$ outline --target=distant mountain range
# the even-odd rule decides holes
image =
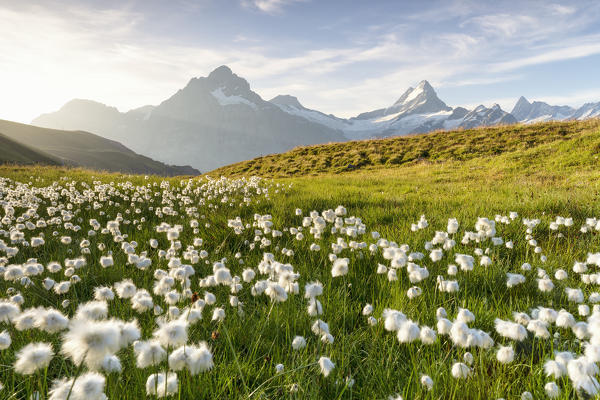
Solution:
[[[42,115],[32,121],[34,125],[57,129],[86,130],[123,143],[138,152],[168,163],[188,164],[205,171],[221,166],[267,154],[285,151],[296,146],[330,142],[427,132],[432,131],[516,123],[528,123],[541,121],[590,118],[600,116],[600,103],[589,103],[576,110],[567,106],[551,106],[542,102],[529,103],[524,97],[520,98],[510,114],[496,104],[489,108],[481,105],[471,110],[460,107],[452,108],[439,99],[433,87],[426,81],[422,81],[414,88],[410,88],[393,104],[389,107],[362,113],[353,118],[345,119],[306,108],[292,95],[279,95],[267,102],[251,89],[247,81],[233,73],[227,66],[221,66],[205,77],[191,79],[185,87],[157,106],[146,106],[123,113],[114,108],[89,100],[72,100],[56,112]]]
[[[143,174],[152,174],[166,176],[189,175],[198,175],[200,171],[188,166],[183,167],[167,165],[136,153],[119,143],[88,132],[78,131],[64,131],[38,127],[4,120],[0,120],[0,163],[30,164],[63,165],[81,167],[112,172]]]

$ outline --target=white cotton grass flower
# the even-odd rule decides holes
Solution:
[[[345,276],[348,272],[348,267],[349,259],[347,258],[337,258],[333,263],[332,269],[331,271],[332,277],[336,277]]]
[[[437,332],[442,335],[446,335],[450,334],[453,325],[451,321],[445,318],[439,318],[436,325],[437,329]]]
[[[305,298],[309,299],[317,297],[322,295],[323,293],[323,287],[321,283],[317,281],[318,282],[312,282],[305,285]]]
[[[107,268],[114,265],[114,261],[112,255],[107,255],[109,256],[104,256],[100,257],[100,264],[103,268]]]
[[[581,289],[577,288],[565,288],[565,293],[567,294],[568,300],[568,301],[578,303],[583,303],[584,301],[584,295]]]
[[[570,360],[567,365],[567,373],[575,389],[583,391],[592,397],[597,395],[600,391],[600,384],[594,376],[598,374],[599,370],[598,366],[593,362],[589,361],[586,357],[583,356],[576,359]]]
[[[538,307],[537,315],[538,319],[545,322],[546,323],[554,323],[556,320],[558,316],[558,312],[555,310],[551,308],[542,307]]]
[[[329,333],[329,327],[327,323],[319,319],[317,319],[313,324],[311,327],[311,330],[315,335],[320,336]]]
[[[20,307],[16,304],[12,302],[4,300],[0,300],[0,322],[10,322],[14,318],[20,313]]]
[[[295,350],[299,350],[305,348],[307,343],[305,338],[301,336],[295,336],[292,342],[292,348]]]
[[[513,362],[515,354],[514,350],[512,346],[500,346],[496,354],[496,357],[499,362],[504,364]]]
[[[14,365],[15,371],[20,374],[26,375],[30,375],[41,369],[47,368],[54,354],[51,344],[45,343],[29,343],[17,352],[16,357],[16,361]]]
[[[407,297],[412,300],[418,297],[422,294],[422,290],[421,288],[417,286],[413,286],[407,290]]]
[[[447,229],[447,233],[450,234],[454,234],[458,232],[459,224],[458,220],[455,218],[450,218],[449,220],[448,218]]]
[[[436,319],[447,318],[447,312],[445,308],[443,307],[438,307],[436,310]]]
[[[132,298],[136,293],[137,289],[135,285],[131,279],[125,279],[121,281],[114,284],[115,291],[117,292],[117,296],[122,299]]]
[[[571,328],[574,334],[579,340],[583,340],[588,339],[590,335],[588,327],[588,323],[581,321],[574,324]]]
[[[559,269],[555,271],[555,279],[560,280],[564,280],[568,278],[568,275],[566,271],[562,269]]]
[[[102,362],[101,366],[102,370],[108,373],[121,373],[122,369],[122,365],[119,359],[116,355],[106,355]]]
[[[136,312],[142,313],[147,311],[153,309],[154,305],[153,300],[149,292],[144,289],[141,289],[136,291],[136,292],[131,298],[132,307]]]
[[[455,257],[455,262],[460,266],[461,270],[465,271],[469,271],[473,270],[474,266],[474,259],[472,256],[463,254],[456,254]]]
[[[527,331],[524,326],[518,323],[496,319],[495,322],[495,328],[498,333],[502,336],[516,341],[523,341],[527,336]]]
[[[225,311],[223,308],[217,307],[215,309],[214,307],[213,314],[211,320],[214,321],[220,322],[224,320],[225,318]]]
[[[422,326],[420,329],[420,339],[423,344],[427,344],[429,345],[435,343],[437,336],[436,331],[431,328],[426,326]]]
[[[67,398],[70,400],[106,400],[107,398],[104,392],[105,383],[106,381],[104,376],[96,372],[85,372],[76,378],[68,379],[63,379],[55,381],[49,392],[49,400],[66,400]]]
[[[335,367],[335,365],[331,360],[330,358],[322,356],[318,361],[319,366],[320,370],[324,377],[328,377]]]
[[[205,292],[204,295],[204,300],[207,305],[212,305],[216,303],[216,297],[213,293],[209,292]]]
[[[110,301],[114,299],[114,293],[110,287],[103,286],[105,287],[96,287],[94,290],[94,296],[95,300],[100,301]]]
[[[175,290],[173,290],[164,294],[165,302],[169,305],[173,305],[177,304],[180,300],[181,296],[180,293]]]
[[[95,321],[106,319],[108,312],[108,304],[104,301],[90,301],[79,305],[75,314],[74,319],[97,320]]]
[[[362,315],[367,316],[372,314],[374,309],[372,305],[367,303],[363,308],[362,311]]]
[[[49,333],[56,333],[68,328],[69,319],[62,313],[58,310],[52,308],[48,308],[38,314],[35,323],[35,327]]]
[[[30,308],[22,311],[18,316],[14,317],[12,322],[17,330],[20,331],[28,330],[34,328],[36,320],[39,318],[40,313],[44,313],[44,309],[41,307],[36,308]]]
[[[463,363],[459,362],[455,362],[457,363],[454,363],[451,369],[451,373],[454,378],[459,379],[464,379],[470,376],[471,372],[471,368],[467,365]]]
[[[538,280],[538,289],[542,292],[549,292],[553,290],[554,288],[554,283],[548,278],[541,278],[539,279]]]
[[[552,399],[557,398],[560,396],[560,389],[556,383],[554,382],[549,382],[545,384],[544,389],[547,396]]]
[[[533,400],[533,396],[530,391],[525,391],[521,393],[520,399],[523,400]]]
[[[59,295],[65,294],[69,292],[71,286],[71,282],[69,281],[63,281],[56,283],[53,288],[54,292]]]
[[[406,320],[401,324],[399,329],[397,332],[397,338],[400,343],[409,343],[414,341],[418,339],[420,335],[420,329],[418,325],[414,322],[410,320]]]
[[[48,277],[46,277],[42,282],[42,284],[45,290],[50,290],[53,288],[56,283],[54,280]]]
[[[309,301],[309,306],[308,304],[307,312],[309,316],[316,316],[321,315],[323,314],[323,310],[322,305],[320,301],[312,297]]]
[[[406,316],[401,312],[391,309],[384,309],[382,316],[384,320],[384,328],[388,331],[398,331],[403,323],[407,320]]]
[[[242,278],[244,282],[248,283],[252,281],[255,278],[256,274],[254,270],[250,268],[246,268],[242,273]]]
[[[508,288],[511,288],[521,284],[525,282],[526,280],[525,276],[524,276],[520,274],[507,273],[507,282],[506,284]]]
[[[188,339],[188,329],[189,323],[184,320],[178,319],[161,323],[157,329],[153,333],[154,338],[156,338],[163,347],[176,347],[184,345]]]
[[[576,322],[576,321],[572,314],[571,314],[567,311],[563,309],[559,311],[556,320],[556,326],[563,328],[570,328],[574,326]]]
[[[136,364],[138,368],[146,368],[151,366],[158,365],[166,359],[167,355],[166,351],[157,340],[150,340],[148,341],[137,341],[133,343],[133,347],[134,353],[136,357]]]
[[[395,269],[389,269],[387,273],[387,277],[389,282],[397,281],[398,279],[397,273]]]
[[[586,304],[582,304],[578,305],[578,314],[581,316],[588,316],[590,313],[590,307]]]
[[[430,259],[434,262],[440,261],[443,257],[443,250],[441,249],[433,249],[430,253]]]
[[[155,396],[160,398],[176,394],[178,387],[178,379],[176,373],[157,373],[151,375],[147,378],[146,385],[146,394],[149,396]]]
[[[584,354],[587,360],[593,362],[600,362],[600,346],[596,345],[593,345],[588,343],[585,348]]]
[[[9,348],[12,342],[10,335],[8,331],[5,330],[0,333],[0,350],[4,350],[8,348]]]
[[[457,314],[456,320],[459,321],[469,324],[468,323],[475,321],[475,317],[473,313],[469,310],[465,308],[459,308],[459,312]]]
[[[269,296],[273,302],[282,302],[286,301],[288,297],[287,293],[283,287],[277,283],[273,282],[268,282],[267,287],[264,293]]]
[[[469,366],[473,364],[474,358],[472,354],[473,353],[467,352],[463,355],[463,361]]]
[[[434,383],[431,377],[427,375],[422,375],[420,379],[420,382],[428,391],[432,389]]]
[[[116,353],[119,349],[120,341],[120,330],[118,325],[111,321],[96,321],[81,319],[76,319],[70,322],[69,330],[63,334],[61,352],[72,360],[75,365],[79,365],[83,362],[91,369],[95,369],[99,368],[105,356]]]
[[[206,343],[202,342],[198,346],[192,345],[185,345],[176,349],[169,355],[168,362],[169,366],[172,371],[178,371],[187,367],[189,370],[191,375],[197,375],[198,373],[208,371],[214,366],[213,361],[212,354]]]
[[[533,319],[528,323],[527,327],[527,331],[528,330],[531,332],[537,337],[541,338],[546,339],[550,338],[550,334],[547,327],[547,322],[537,319]]]

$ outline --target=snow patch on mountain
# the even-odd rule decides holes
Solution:
[[[246,105],[254,109],[258,109],[257,105],[248,100],[243,97],[236,95],[227,96],[223,91],[224,88],[220,87],[210,92],[215,99],[216,99],[219,104],[223,106],[232,105],[236,105],[241,104]]]

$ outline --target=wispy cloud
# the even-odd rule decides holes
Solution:
[[[296,3],[305,1],[307,0],[242,0],[241,4],[245,7],[249,7],[254,8],[262,12],[269,14],[277,14],[281,13],[284,7],[293,3]]]
[[[550,10],[554,13],[558,15],[570,15],[575,13],[576,11],[576,7],[563,5],[559,4],[549,4],[548,6]]]
[[[446,93],[457,93],[462,86],[472,93],[477,86],[483,87],[473,99],[490,99],[479,102],[507,104],[505,91],[494,101],[484,87],[498,83],[527,80],[527,67],[600,54],[600,32],[594,28],[600,20],[600,5],[577,6],[537,3],[535,7],[515,1],[507,13],[493,13],[484,3],[467,0],[442,1],[426,9],[407,11],[398,18],[387,18],[384,14],[364,24],[365,16],[343,9],[333,18],[322,18],[312,31],[308,26],[298,38],[273,35],[272,31],[253,30],[235,21],[236,30],[222,31],[223,41],[185,40],[147,29],[155,22],[141,9],[127,5],[117,8],[91,8],[80,3],[59,7],[21,3],[2,4],[0,0],[0,88],[0,117],[27,121],[41,113],[56,109],[72,98],[91,98],[125,110],[147,104],[156,104],[171,95],[192,77],[205,75],[219,65],[227,64],[239,75],[248,79],[254,89],[266,99],[284,93],[297,95],[307,106],[342,116],[352,116],[364,111],[389,105],[409,86],[425,78]],[[241,15],[261,18],[261,13],[278,16],[272,21],[300,22],[285,8],[303,0],[244,0],[235,11]],[[192,1],[183,14],[196,12]],[[330,21],[335,30],[318,29]],[[305,6],[318,8],[319,2],[307,2]],[[40,26],[45,27],[43,36],[34,28]],[[423,29],[423,21],[428,21],[427,29]]]
[[[513,70],[534,65],[579,58],[600,54],[600,36],[594,36],[592,37],[578,39],[576,43],[563,43],[553,50],[542,51],[535,55],[494,64],[490,70],[498,72]]]

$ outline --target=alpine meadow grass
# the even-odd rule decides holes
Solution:
[[[0,398],[138,399],[164,397],[179,399],[469,399],[586,398],[596,396],[600,389],[597,379],[600,356],[600,207],[599,130],[597,121],[495,128],[498,151],[477,153],[476,141],[459,156],[425,156],[401,163],[384,163],[348,171],[311,169],[309,164],[298,165],[299,172],[285,174],[251,162],[219,171],[231,176],[166,178],[102,173],[55,167],[0,167]],[[437,148],[457,148],[467,131],[449,135]],[[424,136],[399,139],[410,149],[429,139]],[[528,146],[520,146],[517,137],[531,135]],[[326,146],[312,148],[316,153],[334,151]],[[302,149],[279,156],[284,161]],[[241,176],[261,172],[262,178]]]

